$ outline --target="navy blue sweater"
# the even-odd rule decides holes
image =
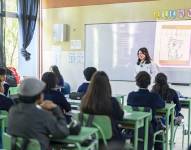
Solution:
[[[4,110],[8,111],[10,107],[14,104],[12,99],[9,98],[3,95],[0,95],[0,110]]]
[[[8,95],[9,87],[10,87],[8,83],[5,83],[3,84],[4,88],[4,95],[7,96]]]
[[[53,90],[45,90],[44,93],[44,99],[46,100],[50,100],[54,102],[56,104],[61,108],[62,111],[63,109],[67,112],[71,110],[71,106],[70,105],[67,101],[65,97],[61,92]]]
[[[88,88],[89,84],[90,83],[85,82],[83,83],[79,86],[79,87],[77,91],[78,92],[85,94]]]
[[[139,89],[138,91],[129,93],[127,100],[127,104],[131,106],[143,107],[147,107],[152,109],[152,124],[154,129],[155,129],[156,123],[155,116],[156,110],[157,108],[161,108],[165,107],[165,103],[164,101],[158,94],[149,92],[149,90],[147,89]]]

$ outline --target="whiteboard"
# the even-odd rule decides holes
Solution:
[[[191,21],[168,21],[166,22],[130,22],[122,23],[100,24],[89,24],[85,25],[85,67],[92,66],[96,67],[99,70],[104,70],[109,76],[111,80],[120,80],[135,81],[135,67],[137,60],[137,52],[139,48],[146,46],[152,59],[158,66],[160,72],[164,72],[168,76],[169,82],[176,83],[191,83],[191,62],[190,58],[191,48]],[[183,55],[184,53],[184,60],[187,59],[187,64],[178,64],[174,62],[179,62],[173,57],[162,57],[163,55],[167,55],[165,51],[169,50],[169,44],[164,41],[166,41],[173,36],[173,40],[172,45],[176,44],[180,41],[178,37],[186,32],[186,35],[181,38],[183,47],[178,49]],[[172,30],[167,27],[168,31],[167,30],[163,30],[165,25],[173,26],[174,24],[180,26],[187,26],[186,29],[181,27],[178,31],[176,26]],[[179,35],[174,43],[174,38],[176,34]],[[168,62],[175,63],[169,65]],[[190,41],[190,43],[186,45],[187,42]],[[179,59],[183,59],[183,58],[176,58]]]
[[[111,80],[129,80],[134,81],[134,74],[135,66],[137,59],[137,51],[139,48],[144,46],[147,47],[150,52],[151,56],[153,56],[153,53],[155,36],[156,35],[152,33],[155,31],[156,22],[144,22],[140,23],[126,23],[108,24],[104,24],[86,25],[85,42],[85,66],[94,66],[100,70],[104,70],[109,76]]]

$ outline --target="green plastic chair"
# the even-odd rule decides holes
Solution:
[[[124,105],[126,106],[123,106],[123,110],[126,112],[130,112],[134,110],[133,109],[132,106],[128,105]]]
[[[115,97],[121,107],[123,107],[124,103],[124,100],[120,97],[116,97],[118,96]]]
[[[15,95],[18,94],[19,87],[18,86],[16,87],[10,87],[8,92],[10,96],[11,95]]]
[[[4,132],[3,135],[3,146],[4,150],[11,150],[11,136],[8,134]],[[30,139],[30,141],[27,147],[27,150],[41,150],[41,149],[40,145],[38,141],[34,139]],[[16,140],[16,147],[17,145],[18,149],[21,149],[21,146],[23,142],[23,138],[19,137],[17,137]]]
[[[4,117],[3,121],[1,125],[1,126],[3,133],[6,129],[8,124],[8,112],[4,110],[0,110],[0,115]]]
[[[97,128],[99,131],[98,133],[99,139],[103,140],[104,145],[107,147],[108,145],[107,140],[111,139],[112,135],[112,130],[111,121],[109,117],[104,115],[94,115],[94,120],[93,118],[92,126]],[[88,120],[89,114],[83,114],[83,125],[85,125],[86,124]]]
[[[5,110],[0,110],[0,115],[5,117],[3,121],[4,123],[4,129],[7,128],[8,122],[8,112]]]

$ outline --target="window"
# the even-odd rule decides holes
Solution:
[[[17,70],[18,68],[18,20],[19,19],[15,18],[6,17],[4,23],[5,21],[5,46],[6,62],[6,66],[11,66],[16,68]]]
[[[4,32],[4,47],[6,58],[6,66],[10,67],[8,66],[15,67],[17,70],[18,68],[18,35],[19,27],[18,23],[17,6],[17,0],[4,0],[4,2],[2,6],[4,7],[3,10],[5,11],[3,20]]]
[[[5,8],[6,12],[12,12],[17,13],[17,0],[5,0]]]

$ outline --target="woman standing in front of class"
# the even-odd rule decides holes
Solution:
[[[137,53],[138,58],[137,63],[135,69],[135,75],[137,75],[140,71],[144,71],[148,72],[151,76],[152,80],[158,72],[157,66],[151,61],[151,58],[147,49],[148,48],[143,47],[139,49]]]

